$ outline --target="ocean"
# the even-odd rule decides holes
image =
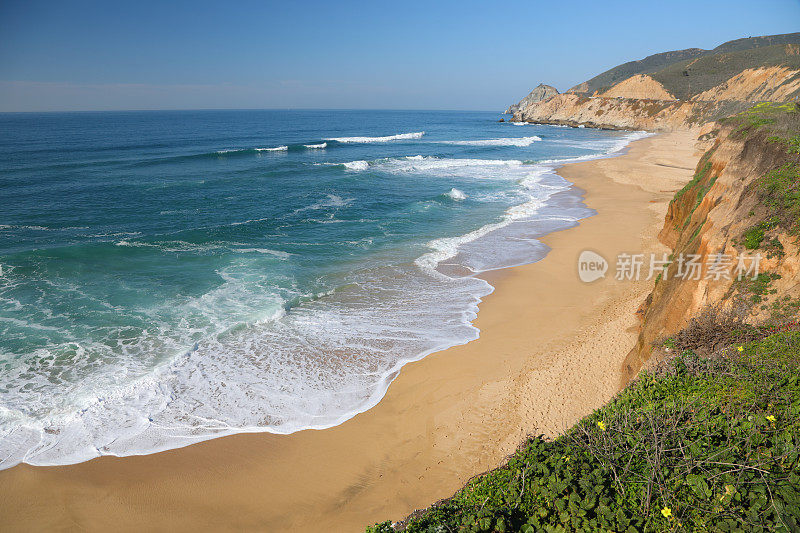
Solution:
[[[552,171],[564,161],[605,156],[643,134],[497,122],[499,115],[488,112],[334,111],[178,111],[26,114],[0,115],[0,469],[24,462],[36,465],[70,464],[101,456],[151,453],[233,433],[264,431],[278,433],[334,426],[378,403],[404,364],[436,351],[476,339],[477,304],[494,289],[478,276],[481,272],[537,261],[549,251],[538,237],[573,225],[593,212],[581,203],[581,192]]]

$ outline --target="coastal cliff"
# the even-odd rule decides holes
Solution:
[[[608,402],[553,439],[531,435],[502,466],[474,478],[452,496],[397,523],[385,522],[366,528],[369,533],[464,531],[484,532],[587,531],[794,531],[800,527],[800,331],[797,320],[800,304],[800,189],[800,110],[794,103],[761,105],[705,128],[700,141],[709,147],[697,165],[694,177],[673,195],[659,237],[671,247],[673,260],[681,254],[696,255],[698,264],[706,266],[697,280],[681,279],[676,261],[655,282],[655,288],[640,310],[643,320],[638,343],[624,364],[629,379],[647,362],[646,368]],[[740,280],[708,277],[708,260],[720,254],[735,257],[740,253],[764,254],[758,274],[750,272]]]
[[[754,324],[780,324],[782,320],[797,313],[800,296],[800,250],[797,237],[800,208],[797,186],[800,166],[799,112],[795,104],[773,104],[763,103],[746,112],[722,121],[721,129],[708,132],[703,138],[714,137],[713,143],[699,161],[692,181],[677,193],[669,206],[660,238],[672,251],[673,262],[658,281],[640,311],[643,321],[638,343],[627,358],[624,368],[625,381],[632,379],[652,355],[655,343],[686,328],[692,320],[706,312],[725,313],[732,319]],[[744,276],[716,277],[702,271],[698,279],[687,279],[679,272],[683,266],[678,259],[694,257],[698,263],[708,265],[716,261],[737,262],[739,257],[747,258],[744,268],[750,268],[757,253],[759,257],[757,272]],[[663,356],[663,351],[656,348],[656,355]]]
[[[702,122],[702,117],[710,115],[717,107],[715,103],[697,102],[698,103],[663,100],[597,96],[589,97],[571,93],[564,93],[526,107],[513,116],[513,120],[533,123],[609,129],[632,130],[667,131],[696,127]]]
[[[620,367],[619,394],[554,439],[531,435],[502,466],[474,478],[452,496],[397,523],[383,522],[367,529],[371,533],[459,531],[800,531],[800,224],[800,105],[800,63],[796,62],[798,34],[736,40],[716,48],[719,54],[697,49],[659,55],[623,65],[568,91],[519,106],[512,120],[585,127],[691,132],[702,155],[690,180],[676,192],[669,203],[657,238],[672,251],[661,259],[667,264],[638,310],[638,338]],[[663,70],[641,73],[655,64]],[[684,77],[699,82],[690,87]],[[611,78],[614,84],[597,87]]]
[[[574,87],[564,94],[538,94],[538,98],[524,99],[506,111],[513,113],[513,120],[535,123],[615,129],[639,129],[651,131],[672,131],[698,128],[704,124],[745,110],[758,101],[791,101],[800,98],[800,33],[730,41],[711,51],[693,49],[665,53],[621,65]]]

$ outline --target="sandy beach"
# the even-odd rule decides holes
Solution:
[[[366,525],[387,519],[397,520],[458,490],[471,476],[496,466],[530,433],[554,436],[611,398],[620,389],[622,361],[636,342],[637,310],[652,287],[653,280],[615,281],[614,264],[618,253],[662,253],[668,250],[656,240],[669,201],[677,189],[690,180],[699,154],[695,151],[696,132],[662,134],[637,141],[621,156],[566,165],[558,172],[586,192],[585,203],[599,213],[570,229],[551,234],[541,239],[553,249],[541,262],[491,273],[488,278],[496,290],[482,302],[475,325],[482,331],[478,340],[440,352],[404,367],[379,405],[334,428],[320,431],[308,430],[290,435],[252,434],[227,437],[153,455],[121,458],[105,457],[66,467],[33,467],[23,464],[0,473],[0,506],[5,530],[24,531],[61,530],[117,531],[160,530],[362,531]],[[579,281],[576,258],[587,248],[603,255],[611,264],[605,278],[590,284]]]

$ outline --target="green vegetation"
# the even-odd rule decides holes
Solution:
[[[743,244],[746,248],[751,250],[756,249],[759,247],[764,238],[766,228],[763,222],[750,228],[744,233]]]
[[[797,120],[798,106],[794,103],[761,102],[742,112],[722,120],[722,122],[732,121],[738,125],[733,133],[734,137],[743,138],[765,126],[773,126],[765,129],[770,131],[775,130],[784,133],[796,125]],[[769,143],[777,143],[790,142],[789,140],[777,135],[766,138]]]
[[[707,177],[712,168],[712,164],[709,160],[715,150],[711,149],[705,153],[698,164],[698,168],[691,181],[676,193],[672,201],[673,203],[680,202],[683,197],[694,189],[696,192],[690,211],[684,219],[683,227],[676,227],[677,230],[685,229],[689,224],[693,214],[715,182],[718,177],[715,176],[707,180]],[[691,242],[699,233],[703,224],[701,224],[694,232],[690,239]]]
[[[781,226],[794,233],[800,231],[800,164],[796,162],[789,162],[767,173],[758,183],[760,198],[770,213]]]
[[[783,257],[785,253],[783,245],[777,237],[767,237],[767,233],[778,227],[778,217],[770,217],[748,228],[743,234],[741,239],[733,239],[733,244],[743,246],[749,250],[753,250],[760,249],[765,251],[768,258],[777,257]]]
[[[702,167],[696,172],[691,180],[680,190],[674,195],[673,201],[677,202],[689,191],[697,186],[700,182],[704,180],[706,176],[712,167],[711,161],[708,161],[711,155],[711,151],[705,153],[702,159],[698,165],[702,164]],[[702,163],[704,159],[706,163]]]
[[[627,62],[610,69],[587,81],[582,92],[591,93],[604,90],[625,79],[637,74],[649,74],[665,85],[668,91],[679,98],[686,98],[710,88],[723,82],[747,68],[777,64],[793,64],[797,56],[787,56],[785,52],[785,44],[800,44],[800,33],[738,39],[727,42],[711,50],[706,50],[695,48],[666,52],[652,55],[640,60]]]
[[[795,135],[790,137],[785,138],[778,136],[772,136],[767,139],[767,141],[773,143],[777,143],[785,145],[787,149],[787,154],[791,155],[794,154],[800,154],[800,135]]]
[[[667,360],[641,375],[610,402],[554,440],[531,438],[501,467],[473,479],[455,495],[394,525],[387,522],[368,529],[373,533],[403,530],[412,533],[454,532],[683,531],[800,531],[800,323],[800,299],[777,291],[778,272],[762,271],[755,277],[736,280],[724,300],[731,305],[727,314],[709,309],[661,346]],[[765,250],[768,257],[786,254],[777,236],[800,231],[800,115],[797,104],[764,103],[726,119],[748,163],[758,172],[738,200],[751,207],[749,225],[733,243],[749,250]],[[705,221],[687,229],[693,214],[715,181],[711,149],[702,157],[692,180],[673,197],[676,220],[684,220],[680,243],[690,229],[696,238]],[[754,326],[744,320],[760,307],[763,323]]]
[[[795,69],[800,68],[800,56],[786,54],[785,44],[775,44],[775,45],[721,52],[714,51],[710,54],[697,58],[680,61],[672,64],[650,75],[659,82],[671,93],[680,99],[686,99],[719,85],[746,69],[773,66],[785,66]],[[793,34],[797,42],[800,34]]]
[[[764,240],[767,232],[771,230],[777,226],[777,218],[773,217],[762,221],[746,230],[743,235],[741,243],[744,247],[750,250],[754,250],[759,248]],[[779,248],[782,253],[782,246],[777,239],[768,239],[767,244],[769,248]]]
[[[771,232],[782,230],[795,234],[800,233],[800,153],[800,109],[796,103],[780,103],[762,102],[749,109],[723,120],[733,125],[732,137],[742,139],[747,143],[754,143],[763,154],[771,169],[755,182],[754,189],[758,197],[758,210],[751,211],[750,216],[758,216],[760,220],[745,230],[740,239],[735,239],[735,243],[751,250],[764,249],[769,257],[781,257],[785,254],[783,245],[777,238],[767,236]],[[772,150],[769,145],[781,146],[781,151]]]
[[[800,332],[795,324],[773,330],[749,328],[745,336],[751,341],[729,344],[703,359],[687,348],[687,335],[667,341],[680,354],[650,373],[644,373],[611,402],[553,441],[532,437],[502,467],[474,479],[450,499],[411,517],[401,528],[410,533],[461,531],[743,531],[796,531],[800,523]],[[388,522],[367,529],[376,533],[394,531]],[[743,333],[728,329],[728,341]]]
[[[776,294],[777,291],[771,287],[771,283],[776,280],[782,277],[778,274],[767,272],[760,272],[754,279],[744,278],[738,281],[738,287],[741,293],[747,296],[750,301],[754,304],[760,304],[769,295]]]

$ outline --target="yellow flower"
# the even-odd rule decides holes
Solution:
[[[768,415],[767,417],[766,415],[766,419],[771,422],[775,422],[776,420],[775,416],[771,415]]]
[[[739,352],[743,352],[744,348],[743,346],[739,345],[738,347],[737,345],[737,349]]]
[[[665,507],[661,510],[661,514],[666,518],[670,518],[672,515],[671,509],[667,507]]]
[[[607,430],[606,429],[606,424],[602,421],[598,421],[600,422],[597,422],[598,427],[603,431]]]

